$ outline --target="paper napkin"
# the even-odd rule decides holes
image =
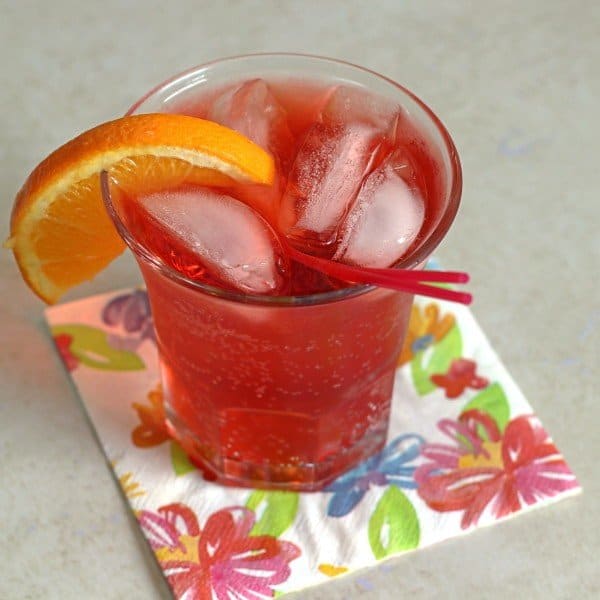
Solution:
[[[145,290],[133,289],[98,296],[48,309],[46,315],[54,340],[126,496],[176,598],[229,600],[277,597],[374,564],[389,557],[461,535],[528,509],[544,506],[580,491],[577,480],[512,378],[505,369],[467,308],[419,298],[413,308],[407,340],[398,364],[389,439],[384,451],[344,475],[320,493],[274,492],[225,487],[206,481],[164,429],[155,339]]]

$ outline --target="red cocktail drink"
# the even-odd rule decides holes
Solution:
[[[208,119],[237,130],[273,154],[277,169],[276,185],[269,187],[222,183],[214,188],[186,184],[162,193],[132,198],[113,189],[112,215],[120,232],[136,255],[147,286],[157,334],[168,427],[192,459],[223,483],[298,490],[316,490],[385,445],[395,370],[413,299],[409,294],[337,281],[292,261],[285,250],[287,244],[316,255],[361,266],[420,268],[447,230],[458,208],[461,186],[459,161],[447,132],[431,112],[408,91],[373,73],[337,61],[290,55],[264,55],[225,60],[191,71],[158,88],[134,107],[134,112],[175,112]]]

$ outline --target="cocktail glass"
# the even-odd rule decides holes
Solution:
[[[308,491],[320,489],[347,470],[380,450],[385,444],[398,356],[405,336],[413,295],[364,285],[303,296],[268,296],[246,295],[191,280],[164,263],[129,232],[111,196],[119,193],[103,174],[103,190],[106,206],[121,236],[133,251],[145,280],[153,316],[160,361],[167,426],[171,434],[205,473],[223,484]],[[256,77],[356,84],[398,103],[425,136],[441,170],[439,193],[428,199],[428,215],[418,243],[396,266],[420,269],[449,229],[459,206],[462,182],[459,158],[449,134],[431,110],[408,90],[381,75],[340,61],[303,55],[267,54],[244,56],[216,61],[193,69],[156,87],[132,107],[128,114],[172,111],[200,92]]]

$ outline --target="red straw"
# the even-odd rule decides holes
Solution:
[[[422,282],[439,283],[465,283],[469,281],[469,274],[462,272],[422,270],[363,268],[344,264],[310,255],[300,251],[286,244],[289,253],[293,259],[316,270],[344,281],[355,283],[368,284],[444,300],[452,301],[469,305],[472,301],[472,294],[426,284]]]

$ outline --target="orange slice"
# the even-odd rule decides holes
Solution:
[[[272,184],[274,176],[274,164],[270,155],[239,133],[211,122],[188,116],[165,114],[145,114],[126,117],[100,125],[71,140],[51,154],[34,169],[15,198],[11,219],[11,236],[4,245],[12,249],[23,278],[35,293],[48,303],[53,303],[67,290],[97,274],[122,252],[125,246],[105,211],[100,191],[99,176],[102,170],[108,170],[112,179],[127,193],[140,194],[158,191],[186,183],[219,186],[230,185],[232,181],[259,184]]]

